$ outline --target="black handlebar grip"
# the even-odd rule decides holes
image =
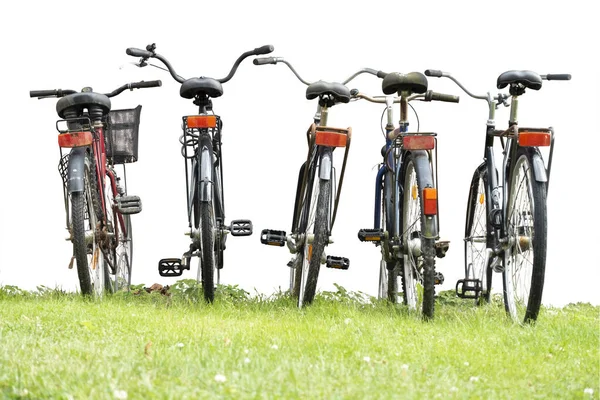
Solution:
[[[379,78],[384,79],[388,74],[382,71],[377,71],[376,77],[377,76]]]
[[[459,101],[459,96],[457,96],[445,94],[440,93],[432,92],[431,99],[432,101],[436,101],[451,102],[458,103]]]
[[[426,76],[435,77],[442,77],[442,71],[438,70],[427,69],[424,73]]]
[[[264,46],[257,48],[254,49],[253,52],[255,55],[259,55],[268,54],[274,51],[274,46],[272,45],[264,45]]]
[[[58,92],[58,90],[33,90],[31,91],[30,92],[30,97],[39,97],[56,96]]]
[[[132,89],[139,88],[144,88],[159,87],[163,84],[162,83],[159,79],[154,81],[143,81],[132,83],[131,86]]]
[[[253,64],[258,65],[272,64],[276,64],[276,59],[273,57],[264,57],[262,58],[256,58],[253,60]]]
[[[131,56],[149,58],[153,56],[152,52],[136,48],[127,48],[126,50],[126,54]]]
[[[550,81],[551,80],[569,80],[571,79],[571,75],[569,74],[547,74],[546,76],[546,80]]]

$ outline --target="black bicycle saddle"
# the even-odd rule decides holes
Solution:
[[[540,75],[535,72],[526,70],[512,70],[503,73],[498,77],[497,84],[497,89],[501,89],[511,84],[521,84],[527,88],[535,90],[539,90],[542,86],[542,79]]]
[[[66,110],[74,108],[77,112],[77,114],[80,114],[82,110],[91,106],[97,106],[101,108],[103,115],[107,114],[111,108],[111,101],[106,95],[92,92],[82,92],[78,93],[74,93],[66,96],[59,99],[56,105],[56,111],[61,118],[65,118],[64,114]]]
[[[310,100],[314,99],[323,95],[331,95],[335,98],[335,102],[348,103],[351,97],[349,89],[344,85],[340,83],[332,82],[318,81],[307,86],[306,94],[306,98]]]
[[[180,96],[187,99],[193,99],[197,95],[205,94],[209,97],[214,98],[221,96],[223,93],[223,88],[221,83],[214,78],[200,77],[198,78],[191,78],[184,81],[180,89]]]
[[[405,74],[394,72],[386,75],[382,83],[382,89],[385,94],[392,94],[407,90],[413,93],[421,94],[426,92],[428,87],[428,82],[426,76],[419,72],[412,72]]]

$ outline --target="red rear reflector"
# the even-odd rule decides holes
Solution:
[[[404,136],[402,140],[403,140],[403,147],[408,150],[429,150],[433,149],[435,144],[434,140],[435,140],[433,136],[425,135],[411,135],[409,136]]]
[[[65,148],[69,148],[87,146],[93,143],[93,138],[92,133],[88,131],[82,132],[72,132],[60,134],[58,136],[58,142],[59,146]]]
[[[199,116],[187,116],[187,128],[216,128],[216,116],[212,115],[208,116],[203,115]]]
[[[437,190],[434,188],[425,188],[423,191],[423,195],[424,215],[437,215]]]
[[[551,142],[550,132],[542,132],[520,131],[519,134],[519,145],[523,147],[530,147],[549,146]]]
[[[347,136],[346,134],[328,131],[316,131],[315,144],[319,145],[334,147],[345,147],[347,143]]]

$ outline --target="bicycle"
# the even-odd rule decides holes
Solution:
[[[570,74],[556,74],[540,75],[536,72],[511,70],[498,75],[497,89],[509,88],[509,93],[478,95],[472,93],[449,73],[436,70],[428,70],[424,73],[429,76],[449,78],[471,97],[487,101],[489,110],[486,131],[483,160],[474,172],[468,196],[465,229],[465,278],[457,281],[455,291],[460,298],[475,299],[476,303],[490,301],[493,272],[503,273],[503,298],[506,312],[517,323],[531,323],[536,321],[541,305],[545,273],[547,237],[547,196],[554,144],[554,128],[520,128],[517,121],[518,101],[527,89],[540,90],[543,80],[570,80]],[[495,111],[501,104],[510,108],[510,117],[507,129],[496,130]],[[500,177],[494,156],[497,140],[499,139],[503,156]],[[544,161],[542,150],[547,153],[548,161]]]
[[[336,217],[348,154],[351,142],[352,132],[351,128],[337,128],[327,126],[329,109],[335,105],[349,102],[351,98],[350,91],[345,85],[357,76],[363,73],[377,74],[382,72],[367,68],[360,70],[341,83],[321,81],[309,82],[303,79],[288,61],[280,57],[255,58],[254,65],[261,65],[283,63],[289,68],[299,81],[307,86],[306,100],[318,100],[317,109],[307,133],[308,150],[306,160],[300,167],[292,220],[291,234],[281,230],[266,229],[262,230],[260,239],[262,244],[282,247],[286,245],[293,256],[288,265],[290,272],[289,290],[292,296],[297,299],[298,308],[311,303],[314,299],[321,264],[325,264],[328,268],[347,270],[350,264],[349,259],[345,257],[325,255],[325,247],[332,243],[331,234]],[[336,188],[336,171],[333,161],[333,153],[336,148],[345,148],[339,180]]]
[[[434,317],[435,286],[444,283],[443,274],[435,271],[435,259],[444,257],[449,248],[449,241],[439,241],[438,185],[437,172],[437,134],[433,132],[420,132],[418,124],[416,132],[409,132],[408,107],[413,100],[426,101],[458,102],[460,97],[429,91],[427,78],[417,71],[405,74],[397,73],[383,74],[382,88],[385,96],[372,97],[355,90],[351,91],[353,99],[363,99],[373,103],[386,104],[382,118],[387,117],[386,125],[382,129],[386,143],[381,151],[383,159],[379,166],[375,182],[374,227],[360,230],[357,235],[360,241],[374,243],[381,251],[378,297],[397,303],[398,279],[401,280],[403,301],[411,310],[418,311],[427,319]],[[395,127],[393,103],[400,103],[400,116],[399,127]]]
[[[45,98],[60,98],[55,106],[60,119],[56,122],[60,159],[58,168],[62,178],[67,231],[69,231],[69,239],[73,244],[73,253],[69,265],[70,270],[76,260],[80,290],[83,295],[101,297],[105,291],[112,292],[129,289],[131,282],[133,247],[131,215],[141,212],[142,206],[139,196],[127,195],[126,164],[136,162],[138,158],[138,135],[141,105],[134,109],[112,110],[110,98],[118,95],[127,89],[148,88],[162,86],[160,80],[126,84],[107,94],[94,92],[91,87],[84,87],[81,92],[60,89],[30,91],[30,97]],[[123,183],[115,170],[116,165],[122,165]],[[64,148],[70,150],[63,155]],[[109,281],[112,274],[115,281]]]
[[[139,66],[153,65],[146,62],[151,58],[156,58],[164,64],[173,78],[181,84],[180,95],[186,99],[192,99],[194,104],[199,107],[198,115],[183,116],[183,133],[179,140],[182,146],[181,152],[185,162],[187,208],[189,227],[188,234],[191,238],[191,243],[188,251],[184,252],[181,258],[169,258],[161,259],[158,266],[159,274],[164,277],[182,276],[184,270],[190,270],[190,258],[196,256],[200,259],[197,281],[202,282],[203,294],[206,301],[214,302],[215,276],[216,271],[216,284],[220,283],[220,272],[224,264],[223,257],[226,246],[227,233],[233,236],[248,236],[252,234],[253,228],[250,220],[240,219],[231,221],[229,225],[225,225],[225,208],[223,184],[222,127],[222,119],[213,112],[212,98],[220,97],[223,93],[222,84],[228,82],[234,75],[241,62],[249,56],[267,54],[273,51],[273,46],[267,45],[245,52],[238,57],[228,75],[223,78],[197,77],[185,79],[178,75],[166,58],[156,53],[156,44],[150,44],[145,49],[129,48],[125,51],[130,56],[141,57]]]

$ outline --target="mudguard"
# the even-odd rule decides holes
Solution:
[[[413,159],[414,166],[417,177],[419,189],[420,188],[435,187],[434,184],[428,153],[423,150],[416,150],[411,152]],[[425,237],[436,239],[438,236],[438,223],[437,218],[437,214],[435,218],[429,218],[422,222],[422,232]],[[422,203],[420,207],[424,207]]]
[[[86,155],[86,147],[76,147],[71,150],[69,157],[67,176],[67,189],[69,194],[79,192],[83,192],[84,188],[85,159]]]
[[[213,171],[212,148],[206,145],[201,143],[201,147],[199,150],[200,157],[199,158],[199,169],[200,175],[198,180],[200,199],[201,202],[208,202],[212,201],[213,193]]]

